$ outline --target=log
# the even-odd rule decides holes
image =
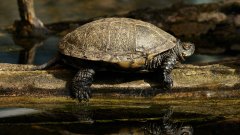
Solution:
[[[19,0],[17,1],[18,3],[20,17],[22,21],[27,21],[31,24],[35,25],[36,26],[42,27],[43,25],[43,23],[38,19],[37,18],[35,14],[33,3],[33,0]]]
[[[172,74],[174,81],[174,88],[170,91],[156,91],[155,87],[160,85],[154,78],[154,73],[144,72],[140,74],[136,73],[112,73],[104,72],[97,74],[95,83],[90,87],[93,89],[93,98],[89,101],[90,109],[78,105],[76,100],[71,99],[69,95],[68,84],[76,71],[72,69],[62,67],[58,67],[47,70],[37,71],[26,71],[34,66],[31,65],[7,64],[0,64],[0,107],[27,107],[46,111],[48,112],[20,117],[1,119],[1,131],[9,130],[6,134],[16,129],[16,125],[20,125],[20,128],[27,123],[35,123],[46,124],[63,122],[61,124],[72,123],[79,123],[93,120],[98,123],[104,123],[120,121],[135,121],[158,120],[162,114],[160,110],[168,106],[173,107],[175,116],[179,118],[177,121],[182,122],[203,123],[228,119],[232,122],[239,123],[240,101],[239,102],[240,92],[240,60],[226,61],[219,63],[211,63],[199,65],[179,65],[173,70]],[[201,13],[197,15],[198,20],[192,25],[185,24],[177,25],[189,17],[168,23],[171,25],[164,25],[166,30],[178,36],[191,40],[202,41],[201,37],[206,37],[205,34],[215,30],[214,28],[220,28],[218,23],[222,24],[226,18],[221,14],[210,11],[209,13]],[[89,21],[79,21],[78,23],[68,22],[56,25],[49,25],[47,28],[61,30],[55,33],[57,33],[63,30],[70,30]],[[197,27],[199,22],[203,27],[196,29],[198,33],[194,34],[188,31],[178,31],[176,30],[190,26]],[[239,41],[238,35],[233,34],[231,42],[236,43]],[[184,14],[178,14],[172,18],[168,16],[171,21],[183,15]],[[217,24],[209,25],[212,27],[206,27],[208,22],[212,22]],[[14,128],[9,128],[9,123],[15,123]],[[198,52],[207,47],[199,46]],[[238,28],[240,25],[231,25],[231,28]],[[237,24],[238,21],[227,21],[227,23],[233,23]],[[160,23],[156,21],[156,25],[161,27]],[[202,53],[210,53],[205,49]],[[224,13],[229,13],[227,7]],[[229,39],[229,32],[225,35]],[[34,45],[40,43],[33,41]],[[80,127],[85,128],[78,125],[77,130]],[[237,17],[234,14],[233,18]],[[133,15],[133,11],[132,13],[128,15]],[[39,128],[39,125],[35,127]]]
[[[20,19],[22,20],[17,20],[14,22],[13,29],[14,36],[17,38],[35,38],[44,39],[47,37],[47,33],[49,32],[45,26],[44,25],[42,21],[38,18],[37,17],[34,10],[34,1],[32,0],[17,0],[18,4]]]
[[[100,72],[96,74],[95,81],[92,86],[94,97],[109,97],[113,98],[140,97],[145,97],[154,96],[154,98],[174,99],[179,98],[213,98],[240,97],[240,81],[239,60],[218,64],[202,65],[186,65],[188,64],[179,65],[173,70],[172,74],[174,82],[174,88],[170,91],[165,91],[161,89],[161,85],[156,81],[154,73],[149,72],[135,73],[124,73]],[[61,67],[48,70],[34,71],[25,71],[33,66],[29,65],[5,64],[0,64],[0,74],[1,78],[0,83],[0,96],[25,96],[46,97],[50,96],[59,97],[59,96],[68,97],[69,95],[68,85],[76,71],[72,69],[66,69]],[[160,90],[156,90],[156,87],[160,87]]]
[[[12,30],[13,40],[15,44],[20,46],[24,48],[25,49],[20,52],[20,58],[19,63],[22,64],[33,64],[34,59],[35,57],[35,53],[37,48],[42,45],[43,41],[46,39],[50,32],[45,26],[41,20],[36,16],[34,8],[34,1],[32,0],[17,0],[19,10],[20,20],[16,20],[13,25]]]
[[[208,122],[229,120],[239,122],[240,102],[240,69],[239,60],[227,61],[219,63],[210,63],[199,65],[189,65],[185,64],[179,65],[173,70],[172,74],[174,81],[174,86],[173,90],[164,92],[158,92],[154,93],[154,86],[158,86],[158,82],[154,81],[154,73],[146,72],[142,72],[140,75],[135,73],[131,74],[124,73],[116,74],[103,72],[105,73],[96,74],[96,80],[91,87],[93,90],[93,96],[87,104],[79,104],[77,100],[71,99],[69,95],[68,83],[76,72],[72,69],[60,66],[55,67],[48,70],[34,71],[26,71],[34,66],[32,65],[9,64],[5,63],[0,64],[0,107],[16,107],[33,108],[37,110],[44,110],[45,113],[35,114],[26,116],[2,119],[1,123],[36,123],[40,122],[49,124],[50,123],[63,122],[70,123],[74,121],[78,123],[86,122],[109,123],[118,121],[123,122],[132,121],[136,122],[150,120],[160,120],[162,115],[162,110],[171,107],[174,112],[174,119],[179,122],[197,123],[199,124]],[[68,116],[64,120],[62,116]]]

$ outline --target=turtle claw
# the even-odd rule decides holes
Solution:
[[[165,91],[166,90],[171,90],[173,86],[173,81],[171,77],[172,76],[166,75],[164,77],[163,83]]]
[[[80,102],[88,102],[91,97],[91,90],[90,86],[91,86],[93,80],[94,70],[88,69],[81,69],[83,70],[79,70],[79,71],[75,76],[72,81],[71,90],[72,90],[73,98],[77,98],[79,101]]]
[[[77,94],[75,96],[78,100],[80,102],[88,102],[91,97],[91,92],[90,88],[87,88],[83,89],[77,90],[75,94]]]

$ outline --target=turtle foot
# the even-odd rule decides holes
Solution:
[[[173,81],[170,75],[165,75],[163,81],[163,86],[165,90],[171,90],[173,86]]]
[[[91,89],[89,88],[80,88],[82,89],[74,90],[75,92],[75,98],[77,98],[79,102],[88,102],[91,97]]]
[[[90,87],[92,83],[93,79],[93,75],[95,74],[94,70],[90,69],[81,69],[75,76],[72,81],[71,90],[72,96],[73,98],[77,98],[79,101],[80,102],[86,101],[87,103],[91,97],[91,89]]]

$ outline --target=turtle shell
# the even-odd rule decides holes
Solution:
[[[172,48],[176,45],[176,38],[168,33],[157,27],[149,23],[138,20],[127,18],[105,18],[88,23],[76,29],[65,36],[61,40],[59,44],[59,50],[62,54],[73,57],[95,61],[103,61],[107,62],[125,64],[134,63],[139,65],[144,64],[146,60],[156,55]]]

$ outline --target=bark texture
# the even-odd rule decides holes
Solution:
[[[178,65],[178,67],[173,70],[172,74],[174,82],[174,86],[173,90],[164,92],[155,90],[155,87],[160,84],[153,78],[156,78],[155,74],[146,72],[142,73],[114,73],[102,72],[96,73],[95,81],[92,86],[94,97],[102,97],[100,98],[109,97],[117,98],[124,97],[122,98],[131,97],[145,97],[152,96],[155,98],[213,98],[240,97],[240,79],[239,60],[218,64],[200,65]],[[68,84],[71,80],[76,72],[76,71],[59,68],[49,70],[37,71],[23,71],[33,66],[8,64],[0,64],[0,74],[1,78],[0,83],[0,95],[3,96],[27,96],[26,95],[39,97],[44,96],[69,96]]]
[[[48,31],[41,20],[37,18],[34,8],[34,1],[32,0],[18,0],[19,13],[21,20],[18,20],[14,22],[14,36],[17,38],[35,38],[44,39],[47,35]]]

